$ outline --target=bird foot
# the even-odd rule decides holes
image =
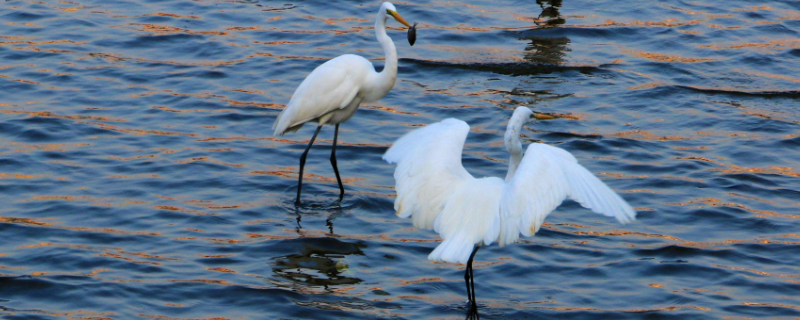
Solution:
[[[469,320],[479,320],[480,318],[478,312],[478,308],[477,304],[473,301],[470,301],[470,306],[466,319]]]

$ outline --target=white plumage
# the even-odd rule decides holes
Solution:
[[[390,17],[410,28],[411,26],[397,12],[395,6],[388,2],[383,2],[376,16],[375,29],[376,37],[385,52],[385,65],[380,74],[366,58],[351,54],[346,54],[327,61],[313,70],[296,89],[289,102],[276,119],[273,125],[273,135],[278,136],[298,130],[307,122],[318,122],[318,126],[300,160],[300,165],[296,204],[300,203],[304,165],[307,154],[322,126],[326,124],[335,124],[335,129],[331,157],[331,161],[340,191],[339,201],[343,198],[344,190],[337,167],[335,154],[339,124],[348,120],[352,117],[362,102],[375,102],[385,96],[392,88],[396,80],[398,60],[395,45],[386,33],[385,24]]]
[[[365,96],[365,86],[370,82],[369,77],[376,73],[372,64],[366,59],[360,56],[350,54],[346,54],[327,61],[312,71],[298,87],[287,105],[277,118],[273,126],[273,132],[275,136],[300,129],[305,122],[318,121],[320,126],[329,122],[334,124],[346,121],[353,115]]]
[[[278,136],[298,129],[307,122],[316,121],[321,126],[327,123],[336,124],[346,121],[354,114],[361,102],[375,102],[385,96],[393,87],[397,74],[397,55],[395,45],[386,33],[385,24],[388,18],[392,18],[408,27],[412,27],[397,13],[395,6],[388,2],[384,2],[378,11],[375,24],[376,37],[385,52],[385,67],[379,74],[370,61],[358,55],[346,54],[327,61],[312,71],[296,89],[289,102],[273,124],[273,135]]]
[[[586,169],[566,150],[536,142],[529,146],[523,157],[519,134],[523,124],[529,121],[532,111],[524,107],[518,107],[509,122],[505,140],[506,148],[512,154],[506,181],[494,177],[477,179],[468,173],[461,163],[462,150],[470,127],[461,120],[450,118],[410,132],[396,141],[383,157],[388,162],[397,164],[395,175],[397,197],[394,204],[399,217],[411,216],[415,227],[435,230],[443,240],[427,258],[436,261],[467,263],[475,246],[487,245],[497,240],[501,246],[515,242],[521,235],[532,236],[539,230],[546,216],[568,198],[595,212],[615,218],[622,223],[632,222],[637,214],[623,199]]]

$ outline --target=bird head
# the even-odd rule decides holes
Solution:
[[[510,123],[518,123],[525,124],[531,121],[536,119],[536,115],[534,113],[531,109],[527,107],[519,106],[514,111],[511,118]]]
[[[390,17],[404,25],[409,28],[411,28],[411,26],[397,11],[393,4],[388,2],[384,2],[380,9],[383,14],[385,19]]]
[[[520,106],[516,108],[508,124],[504,139],[507,151],[513,155],[520,156],[522,152],[522,148],[519,136],[523,125],[531,121],[531,119],[535,119],[533,116],[533,111],[529,108]]]

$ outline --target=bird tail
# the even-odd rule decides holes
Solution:
[[[277,137],[278,136],[283,135],[287,130],[289,126],[289,124],[288,117],[284,117],[286,113],[287,108],[283,109],[285,110],[282,110],[276,119],[273,125],[273,136]],[[280,120],[285,120],[283,121]]]
[[[455,236],[449,239],[445,239],[442,243],[435,248],[428,257],[429,260],[436,261],[441,261],[455,263],[466,263],[470,256],[474,247],[474,243],[465,235],[457,234]]]

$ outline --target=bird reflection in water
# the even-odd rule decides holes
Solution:
[[[333,221],[338,217],[344,214],[344,209],[338,202],[332,206],[324,209],[328,212],[328,216],[326,219],[326,225],[329,231],[329,235],[334,235],[334,226]],[[301,234],[302,227],[301,223],[303,215],[300,211],[301,208],[295,207],[294,211],[295,211],[297,225],[295,231],[299,234]]]
[[[331,291],[331,287],[357,284],[364,281],[347,273],[349,268],[345,262],[346,255],[364,255],[361,249],[364,244],[343,242],[333,238],[307,238],[297,240],[298,253],[273,258],[271,263],[273,273],[278,277],[289,281],[287,287],[293,290],[300,291],[321,287],[326,291]]]
[[[541,37],[533,36],[536,29],[529,30],[531,35],[521,38],[532,41],[525,47],[524,59],[532,63],[538,63],[560,65],[564,63],[566,52],[570,51],[568,47],[571,41],[566,37]],[[542,11],[536,20],[536,24],[541,28],[553,27],[564,24],[565,20],[560,14],[559,9],[562,4],[562,0],[536,0],[542,9]]]
[[[565,61],[566,53],[571,50],[569,48],[570,40],[566,37],[544,37],[528,36],[523,38],[532,41],[526,46],[523,58],[527,61],[533,63],[559,65],[563,65]]]
[[[562,0],[536,0],[537,4],[541,7],[542,11],[537,19],[537,24],[540,25],[553,26],[560,25],[565,23],[565,19],[560,15],[559,9],[562,5]]]
[[[565,23],[565,19],[561,16],[559,9],[562,4],[562,0],[537,0],[542,10],[538,17],[534,19],[538,27],[524,31],[520,35],[520,40],[531,41],[525,47],[523,53],[523,59],[530,64],[529,73],[524,73],[535,77],[540,74],[552,72],[553,68],[566,65],[567,55],[571,50],[569,47],[571,42],[568,37],[548,37],[540,36],[542,29],[552,28]],[[567,97],[573,94],[556,94],[551,90],[531,87],[531,83],[536,84],[540,82],[523,80],[520,85],[512,90],[510,98],[512,104],[534,106],[542,102]],[[522,101],[522,97],[527,98]]]

